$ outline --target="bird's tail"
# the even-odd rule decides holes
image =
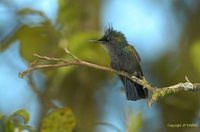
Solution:
[[[126,94],[128,100],[133,100],[135,101],[140,99],[144,99],[148,97],[148,92],[146,88],[143,88],[143,86],[138,84],[134,82],[129,79],[126,78],[125,80]]]

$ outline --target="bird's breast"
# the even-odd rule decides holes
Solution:
[[[110,55],[111,59],[111,67],[114,69],[121,71],[126,71],[132,73],[139,67],[139,64],[137,64],[137,61],[135,61],[134,57],[132,57],[128,54],[122,52],[118,52],[118,53]]]

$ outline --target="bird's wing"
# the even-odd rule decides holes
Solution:
[[[134,47],[130,45],[129,45],[125,47],[125,51],[129,51],[127,52],[131,53],[137,60],[139,64],[141,60],[139,56],[139,55]]]
[[[128,51],[126,52],[131,53],[131,56],[135,58],[134,61],[135,59],[135,64],[139,64],[138,65],[137,71],[135,71],[134,75],[139,78],[141,78],[143,75],[143,73],[141,69],[140,64],[141,59],[140,59],[139,55],[133,46],[129,45],[125,47],[125,51]]]

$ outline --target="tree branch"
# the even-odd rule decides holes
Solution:
[[[41,60],[45,60],[51,62],[55,62],[52,64],[38,64],[39,61],[37,60],[33,62],[29,65],[28,69],[20,73],[19,72],[19,77],[23,78],[26,75],[34,70],[40,69],[51,68],[65,67],[67,66],[78,65],[85,66],[101,70],[111,72],[117,73],[116,74],[124,76],[141,85],[145,88],[147,88],[150,93],[150,98],[148,102],[148,106],[151,107],[153,103],[157,101],[157,99],[171,93],[176,93],[180,91],[189,91],[187,90],[194,91],[199,91],[200,89],[200,83],[197,83],[193,84],[189,81],[187,77],[186,78],[186,82],[184,83],[179,83],[171,86],[165,87],[161,87],[159,88],[151,86],[149,82],[144,79],[146,78],[140,79],[134,76],[132,76],[127,73],[122,71],[118,71],[111,68],[106,67],[91,63],[84,61],[80,59],[71,53],[68,49],[64,49],[66,53],[70,55],[74,60],[73,61],[69,61],[62,59],[51,57],[43,56],[37,55],[39,54],[34,54],[34,56]]]

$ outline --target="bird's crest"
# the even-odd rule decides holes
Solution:
[[[120,43],[125,41],[126,43],[126,39],[123,33],[120,32],[113,29],[113,28],[110,24],[109,27],[105,32],[105,36],[107,39],[108,40],[113,40],[114,38],[115,41]]]

